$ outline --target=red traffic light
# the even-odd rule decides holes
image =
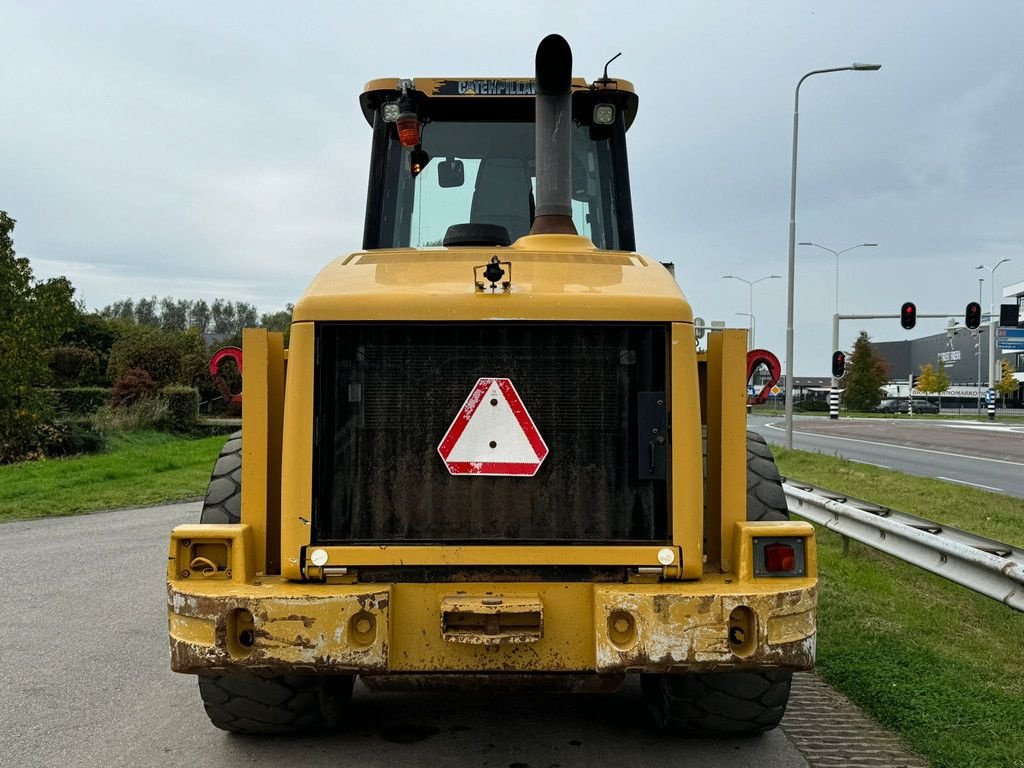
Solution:
[[[845,374],[846,360],[846,354],[842,351],[834,351],[832,358],[832,376],[836,378],[840,378]]]
[[[977,302],[971,302],[966,305],[965,322],[965,326],[969,329],[976,329],[980,326],[982,314],[981,305]]]
[[[901,324],[903,328],[909,330],[914,328],[916,324],[916,305],[912,302],[906,302],[902,305],[901,312]]]

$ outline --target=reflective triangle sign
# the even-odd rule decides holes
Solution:
[[[510,379],[480,377],[437,448],[451,475],[526,476],[534,476],[548,453],[548,448],[523,404]]]

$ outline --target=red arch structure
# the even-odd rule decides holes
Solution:
[[[240,406],[242,401],[242,392],[232,393],[224,379],[219,374],[220,365],[227,359],[233,359],[241,375],[243,370],[243,354],[242,349],[234,346],[227,346],[216,351],[210,359],[209,366],[209,372],[226,403],[230,406]]]

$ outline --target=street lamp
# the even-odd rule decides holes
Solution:
[[[846,252],[862,247],[877,247],[878,243],[863,243],[854,245],[837,251],[814,242],[800,242],[799,246],[813,246],[831,253],[835,256],[835,314],[839,314],[839,255]],[[834,340],[834,347],[833,352],[837,347],[837,342]]]
[[[768,275],[752,281],[733,275],[724,275],[722,279],[735,279],[747,284],[749,289],[748,308],[748,313],[736,313],[739,314],[746,314],[753,319],[752,306],[753,286],[758,283],[770,279],[781,279],[780,275]],[[748,340],[748,351],[754,349],[754,330],[753,321],[751,321],[750,328],[750,334]]]
[[[863,243],[854,245],[838,251],[813,242],[802,242],[798,245],[805,246],[813,246],[831,253],[835,256],[835,310],[833,322],[833,330],[831,354],[839,349],[839,325],[838,321],[839,309],[839,255],[846,252],[862,247],[877,247],[878,243]],[[837,389],[839,385],[838,379],[834,375],[831,380],[831,389]]]
[[[976,413],[979,417],[981,413],[981,388],[982,384],[981,367],[981,332],[979,328],[971,333],[976,334],[976,351],[977,373],[977,392]],[[984,278],[978,278],[979,288],[979,308],[982,302],[983,286]]]
[[[786,447],[792,450],[793,412],[793,377],[794,355],[793,343],[795,260],[797,158],[799,113],[799,97],[800,87],[807,78],[814,75],[844,71],[875,71],[880,69],[882,65],[855,63],[849,66],[811,71],[803,75],[798,82],[795,89],[792,146],[791,189],[789,233],[787,309],[785,407]]]
[[[995,296],[995,285],[994,274],[998,267],[1012,259],[1008,258],[1004,258],[991,267],[984,265],[978,265],[975,269],[985,269],[989,270],[991,274],[990,283],[991,292],[990,296],[991,300],[990,305],[990,321],[993,321]]]

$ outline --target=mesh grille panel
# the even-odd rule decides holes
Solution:
[[[315,531],[319,541],[645,541],[667,539],[665,484],[662,480],[637,480],[636,425],[637,392],[665,389],[665,330],[659,326],[527,325],[423,325],[323,326],[319,331],[318,411],[322,414],[316,453],[318,496]],[[451,476],[436,449],[468,395],[480,377],[510,378],[551,452],[534,477]]]

